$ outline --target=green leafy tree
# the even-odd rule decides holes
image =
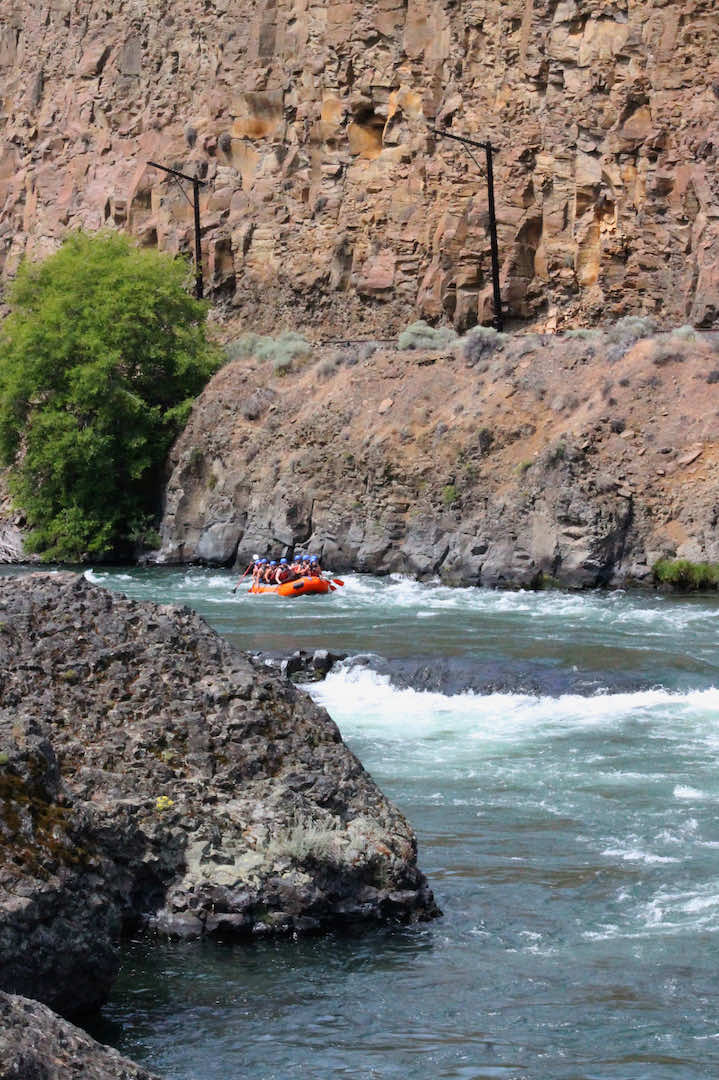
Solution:
[[[23,263],[9,295],[11,313],[0,330],[0,457],[10,468],[9,483],[16,505],[24,511],[31,530],[26,547],[48,559],[79,560],[106,555],[125,556],[138,535],[147,530],[158,512],[162,470],[171,443],[185,424],[192,402],[220,363],[218,351],[207,341],[206,329],[207,306],[187,294],[187,265],[155,251],[136,248],[126,236],[112,233],[92,235],[77,233],[69,236],[58,252],[39,264]]]

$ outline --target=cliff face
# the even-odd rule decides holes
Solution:
[[[0,35],[0,208],[0,260],[11,275],[23,253],[44,254],[71,228],[115,225],[169,251],[190,250],[193,211],[177,187],[145,163],[151,159],[201,176],[205,267],[214,297],[230,302],[249,328],[309,325],[335,336],[408,322],[416,313],[465,325],[491,317],[486,187],[483,176],[459,145],[431,136],[428,124],[492,140],[498,151],[495,163],[503,294],[512,316],[549,327],[571,320],[590,321],[627,312],[658,311],[665,322],[712,325],[719,309],[719,27],[714,0],[508,0],[370,0],[325,3],[314,0],[119,1],[111,9],[95,0],[5,0]]]
[[[436,352],[380,351],[363,360],[350,351],[309,364],[281,378],[273,377],[270,362],[238,361],[221,369],[206,389],[172,455],[162,530],[163,558],[247,563],[254,552],[275,553],[299,545],[321,552],[330,568],[440,576],[449,583],[527,585],[550,578],[570,587],[652,580],[652,565],[663,555],[719,561],[716,488],[719,453],[719,336],[672,334],[637,340],[619,328],[589,340],[520,334],[497,342],[476,340]]]

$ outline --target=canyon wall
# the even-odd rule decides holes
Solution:
[[[348,0],[330,3],[311,0],[178,0],[118,0],[112,7],[95,0],[2,0],[0,26],[0,264],[7,279],[24,253],[37,257],[51,251],[70,228],[127,228],[143,242],[173,252],[192,250],[192,208],[176,184],[146,163],[151,159],[201,177],[204,269],[213,298],[250,328],[310,326],[327,338],[394,330],[416,317],[452,320],[459,328],[492,318],[488,208],[482,149],[474,163],[459,145],[431,134],[433,126],[494,143],[502,291],[511,318],[546,328],[607,319],[629,312],[658,314],[664,324],[716,324],[719,305],[719,28],[714,0],[464,0]]]

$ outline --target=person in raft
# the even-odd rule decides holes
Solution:
[[[286,557],[281,557],[279,561],[262,558],[258,555],[253,556],[253,561],[250,565],[253,586],[258,585],[278,585],[304,577],[322,577],[322,569],[318,555],[308,555],[297,552],[291,564]],[[239,587],[245,575],[234,586],[233,593]],[[245,574],[250,571],[249,567]]]

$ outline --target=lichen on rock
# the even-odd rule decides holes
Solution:
[[[71,573],[0,579],[0,841],[4,849],[0,882],[0,986],[75,1012],[94,1006],[105,997],[117,969],[116,944],[123,928],[140,925],[176,937],[315,931],[338,923],[425,919],[438,913],[432,894],[416,863],[416,841],[409,824],[385,798],[344,743],[335,724],[306,694],[233,648],[188,609],[141,604],[110,593]]]

